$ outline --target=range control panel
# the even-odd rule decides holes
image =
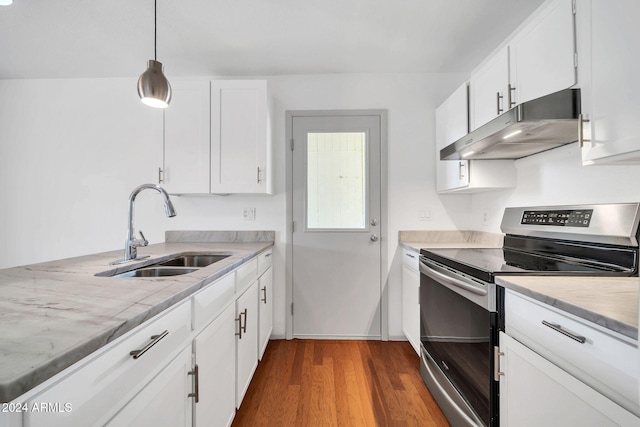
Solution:
[[[593,209],[585,209],[581,210],[530,210],[524,211],[521,221],[521,224],[543,225],[556,226],[589,227],[593,213]]]

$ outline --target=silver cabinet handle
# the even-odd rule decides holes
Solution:
[[[584,136],[584,123],[589,123],[589,120],[584,118],[582,114],[578,114],[578,140],[580,148],[584,147],[584,142],[590,142],[590,139],[585,139]]]
[[[377,235],[375,234],[374,234],[370,236],[370,241],[373,242],[377,242],[379,239]]]
[[[560,325],[549,322],[543,319],[542,324],[568,337],[582,344],[586,343],[586,338],[583,336],[577,335],[565,329]]]
[[[263,293],[263,298],[260,300],[266,304],[267,302],[267,290],[265,285],[262,289]]]
[[[509,82],[508,87],[508,105],[509,109],[516,105],[515,97],[515,93],[516,87],[512,86]],[[513,96],[512,94],[513,92]]]
[[[267,253],[265,256],[265,258],[273,256],[272,255],[272,253]]]
[[[238,331],[240,331],[234,334],[240,338],[238,339],[242,339],[242,334],[243,330],[242,325],[242,313],[240,313],[238,317],[239,318],[235,318],[235,321],[239,322]]]
[[[503,98],[503,96],[499,93],[501,92],[497,92],[497,115],[500,115],[503,111],[503,109],[501,107],[501,101]]]
[[[504,356],[504,352],[500,352],[498,346],[494,346],[494,380],[496,381],[500,381],[500,376],[504,376],[505,374],[506,373],[500,371],[500,356]]]
[[[415,259],[415,256],[409,253],[406,253],[405,255],[413,259]]]
[[[244,325],[242,327],[242,332],[245,333],[246,333],[247,321],[247,311],[249,311],[245,308],[242,314],[244,315]]]
[[[261,182],[260,171],[260,167],[257,167],[257,183],[260,184]]]
[[[193,375],[194,377],[194,383],[195,381],[194,387],[195,391],[193,393],[189,393],[187,397],[194,397],[195,403],[199,403],[199,369],[197,364],[196,363],[193,370],[188,372],[188,375]]]
[[[460,163],[459,161],[459,180],[463,180],[465,177],[465,173],[462,171],[464,170],[466,166],[465,162],[461,161]]]
[[[164,181],[162,174],[163,174],[163,170],[160,166],[158,169],[158,184],[162,184]]]
[[[153,341],[150,342],[141,349],[137,350],[130,351],[130,355],[133,356],[133,359],[137,359],[139,358],[152,347],[156,344],[166,336],[169,334],[168,330],[165,330],[165,331],[158,335],[153,335],[149,338]]]

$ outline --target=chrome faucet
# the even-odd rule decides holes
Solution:
[[[167,217],[172,217],[176,216],[176,211],[166,191],[158,185],[152,184],[142,184],[134,189],[129,197],[128,216],[128,227],[127,236],[125,244],[124,259],[112,262],[111,264],[120,264],[149,257],[150,256],[137,257],[137,248],[147,246],[148,242],[141,231],[139,231],[140,237],[139,239],[135,237],[134,220],[134,202],[136,197],[142,190],[149,189],[153,189],[161,193],[163,198]]]

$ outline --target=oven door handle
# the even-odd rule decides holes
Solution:
[[[430,277],[435,280],[460,288],[475,294],[483,296],[487,295],[487,290],[466,282],[461,278],[452,275],[454,274],[430,264],[428,266],[424,261],[420,261],[420,272]]]

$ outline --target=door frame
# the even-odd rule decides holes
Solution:
[[[381,339],[386,342],[389,338],[388,325],[388,293],[387,289],[388,279],[388,246],[387,242],[388,224],[388,203],[387,190],[388,164],[387,159],[388,147],[387,110],[383,109],[365,110],[285,110],[286,189],[286,213],[285,264],[286,302],[285,306],[286,318],[286,339],[293,340],[293,314],[291,309],[293,302],[293,121],[295,117],[352,116],[377,116],[380,121],[380,194],[381,209],[380,222],[380,242],[381,246],[380,267],[380,301]]]

